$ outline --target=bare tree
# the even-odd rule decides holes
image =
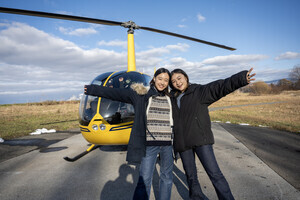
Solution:
[[[295,65],[291,72],[289,74],[289,78],[294,82],[298,82],[300,79],[300,64],[296,64],[298,65]]]
[[[291,72],[290,71],[289,77],[292,81],[293,83],[293,89],[295,90],[299,90],[300,88],[300,64],[296,64],[298,65],[295,65]]]

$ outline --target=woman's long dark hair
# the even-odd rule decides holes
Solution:
[[[171,79],[174,74],[176,73],[180,74],[179,73],[184,75],[186,77],[187,81],[187,85],[189,85],[189,78],[185,71],[181,70],[183,69],[176,68],[178,69],[174,69],[171,73],[171,77],[169,83],[170,87],[174,90],[176,90],[173,85]]]
[[[154,78],[156,78],[159,74],[163,73],[167,73],[169,76],[169,82],[171,79],[171,74],[168,69],[164,68],[161,68],[157,69],[152,80],[151,79],[150,85],[155,87],[155,83]],[[170,96],[168,88],[168,86],[162,91],[165,95]]]

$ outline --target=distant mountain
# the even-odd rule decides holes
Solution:
[[[289,78],[283,78],[281,79],[273,80],[269,81],[265,81],[265,83],[270,84],[275,84],[276,85],[280,80],[285,79],[291,81],[295,81]]]
[[[270,84],[276,84],[282,79],[276,79],[278,80],[265,81],[265,83]]]

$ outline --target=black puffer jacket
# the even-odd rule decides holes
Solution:
[[[86,85],[85,87],[87,88],[85,94],[97,96],[132,104],[134,107],[135,113],[134,122],[131,133],[127,151],[127,155],[126,160],[131,164],[140,164],[141,160],[145,155],[146,149],[146,110],[150,96],[154,96],[159,95],[158,91],[152,86],[149,90],[141,84],[133,84],[130,89],[111,88],[94,85]]]
[[[208,106],[223,97],[237,89],[244,86],[248,84],[247,82],[246,75],[248,71],[242,71],[226,79],[220,80],[215,81],[205,85],[193,84],[189,85],[187,89],[181,99],[180,104],[180,110],[178,107],[177,102],[175,97],[172,98],[173,115],[174,125],[174,150],[177,152],[182,152],[186,150],[190,149],[194,147],[209,144],[214,144],[214,139],[213,134],[211,128],[211,123],[209,115]]]

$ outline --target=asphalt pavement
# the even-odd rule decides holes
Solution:
[[[241,142],[252,152],[258,157],[272,169],[296,188],[300,191],[300,134],[283,131],[274,130],[269,128],[253,127],[245,125],[241,125],[225,123],[220,123],[221,126]]]
[[[4,140],[4,142],[0,144],[0,163],[6,160],[25,154],[32,151],[37,150],[42,151],[46,149],[51,145],[68,138],[75,135],[76,134],[80,134],[80,129],[76,129],[72,130],[66,131],[61,131],[53,133],[46,133],[38,135],[32,135],[24,136],[19,138],[8,140]]]
[[[106,200],[113,199],[131,199],[138,175],[137,167],[125,164],[126,150],[127,149],[107,146],[103,146],[87,155],[72,163],[63,160],[64,156],[74,156],[80,153],[88,147],[87,143],[80,134],[74,133],[66,133],[65,139],[61,138],[57,143],[53,135],[44,135],[34,136],[35,145],[31,146],[28,144],[32,136],[28,136],[24,142],[19,141],[19,146],[5,143],[0,145],[2,159],[2,150],[5,149],[7,155],[10,147],[18,147],[19,149],[31,147],[31,150],[27,149],[23,152],[6,159],[3,159],[0,163],[0,200],[17,199],[102,199]],[[236,199],[283,199],[300,200],[300,192],[291,184],[276,172],[264,161],[257,156],[239,140],[230,133],[218,123],[212,123],[212,128],[216,142],[214,146],[214,150],[220,167],[228,182]],[[188,191],[183,169],[181,163],[180,159],[175,164],[173,172],[174,178],[172,192],[172,199],[188,199]],[[198,176],[204,193],[211,199],[217,199],[214,189],[200,162],[197,159]],[[159,162],[154,173],[153,186],[150,199],[157,197],[158,190]],[[44,142],[44,146],[38,145],[39,141]],[[50,139],[44,139],[46,136]]]

